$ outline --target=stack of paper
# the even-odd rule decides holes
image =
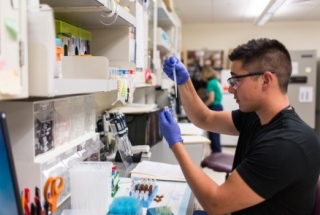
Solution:
[[[186,181],[186,180],[179,165],[175,165],[157,162],[147,161],[143,161],[137,165],[131,172],[131,177],[144,178],[148,178],[160,180],[175,181]]]

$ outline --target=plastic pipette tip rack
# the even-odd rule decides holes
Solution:
[[[158,186],[156,185],[150,185],[142,183],[141,184],[137,184],[133,186],[129,194],[129,195],[135,198],[140,199],[142,206],[146,208],[149,207],[155,196],[158,190]]]

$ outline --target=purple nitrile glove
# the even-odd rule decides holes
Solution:
[[[166,74],[171,80],[174,80],[174,76],[173,73],[175,67],[176,73],[176,81],[178,85],[184,84],[189,78],[190,77],[189,73],[184,65],[180,60],[173,56],[170,56],[172,57],[166,59],[163,66],[163,70]]]
[[[170,148],[176,143],[179,142],[183,142],[183,140],[181,136],[181,133],[180,128],[174,118],[169,109],[160,112],[160,130],[163,136],[164,136],[168,143]]]

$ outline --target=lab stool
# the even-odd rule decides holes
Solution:
[[[205,158],[201,161],[201,166],[202,168],[206,167],[212,169],[213,171],[220,172],[225,172],[226,174],[226,180],[232,171],[232,167],[234,158],[234,155],[226,153],[219,152],[215,152]]]

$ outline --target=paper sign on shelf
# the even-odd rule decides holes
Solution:
[[[13,70],[0,70],[0,94],[11,95],[16,95],[21,94],[23,89],[22,90],[21,84],[20,77],[19,73]]]

